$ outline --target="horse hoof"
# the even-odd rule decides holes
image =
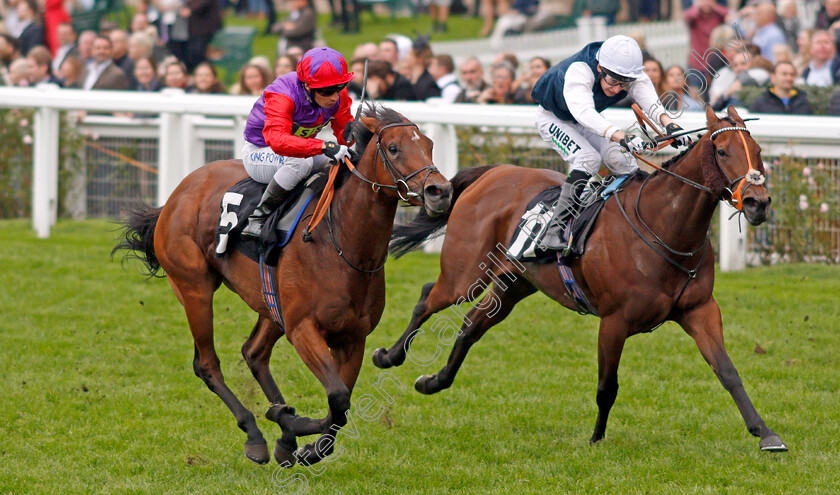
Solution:
[[[270,456],[266,442],[262,442],[264,443],[250,445],[246,443],[245,446],[245,457],[258,464],[265,464],[269,462]]]
[[[434,379],[434,375],[422,375],[418,377],[414,384],[415,390],[421,394],[430,395],[438,391],[436,390],[432,390],[430,386],[428,385],[430,381]]]
[[[377,368],[384,369],[390,368],[393,365],[388,361],[387,354],[387,350],[384,348],[378,348],[373,352],[372,359],[373,363]]]
[[[287,450],[281,445],[281,441],[278,439],[275,446],[274,452],[274,456],[279,465],[285,468],[290,468],[296,464],[296,459],[293,451]]]
[[[760,450],[767,452],[784,452],[789,451],[787,447],[782,441],[778,435],[771,435],[761,439],[760,442]]]
[[[310,466],[315,464],[322,460],[322,459],[315,450],[314,445],[312,444],[308,444],[298,450],[294,454],[299,460],[301,465],[306,466]]]

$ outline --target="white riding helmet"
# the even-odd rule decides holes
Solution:
[[[640,77],[644,74],[643,58],[642,52],[636,41],[629,37],[621,35],[617,35],[609,38],[603,42],[596,56],[596,58],[603,69],[604,69],[629,80],[634,80]]]

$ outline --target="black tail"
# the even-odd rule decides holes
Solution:
[[[389,246],[389,251],[396,259],[420,247],[427,241],[433,239],[441,234],[442,229],[446,226],[450,214],[457,200],[463,191],[477,180],[485,173],[498,165],[489,165],[479,167],[463,169],[450,181],[454,189],[449,211],[442,215],[433,217],[429,216],[425,209],[421,209],[417,216],[408,224],[395,227]]]
[[[163,207],[153,208],[145,205],[129,212],[129,217],[123,224],[120,241],[111,252],[112,257],[120,250],[127,250],[123,261],[132,258],[141,260],[145,265],[148,276],[157,277],[165,277],[158,274],[161,268],[154,250],[154,236],[156,225]]]

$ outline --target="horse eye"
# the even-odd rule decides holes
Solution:
[[[717,152],[717,153],[720,157],[724,157],[726,156],[726,152],[722,149],[718,149]]]
[[[395,145],[391,144],[390,146],[389,144],[388,150],[392,155],[396,154],[397,150],[397,148]]]

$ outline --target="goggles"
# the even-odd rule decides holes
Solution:
[[[613,87],[619,87],[626,88],[629,83],[633,81],[633,79],[629,79],[618,76],[602,68],[603,74],[603,78],[607,85]]]
[[[347,85],[347,83],[343,84],[321,88],[312,88],[315,92],[324,97],[328,97],[333,95],[343,90]]]

